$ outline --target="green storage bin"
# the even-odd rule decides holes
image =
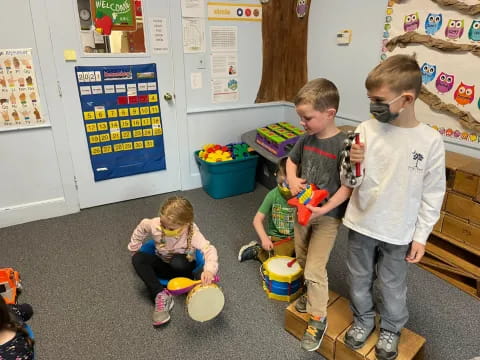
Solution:
[[[244,193],[251,192],[255,189],[255,179],[258,155],[251,155],[247,158],[222,162],[211,163],[200,159],[198,155],[200,151],[196,151],[194,154],[196,161],[199,167],[203,188],[212,198],[219,199],[237,195]]]

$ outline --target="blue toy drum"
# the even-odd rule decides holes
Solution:
[[[290,302],[296,299],[302,293],[303,277],[303,270],[294,258],[286,256],[274,256],[265,261],[262,266],[263,282],[263,287],[268,297],[277,300]]]

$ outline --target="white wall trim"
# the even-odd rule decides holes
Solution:
[[[0,208],[0,228],[26,223],[32,221],[40,220],[69,214],[77,212],[77,210],[70,207],[63,197],[55,198],[34,202],[26,203],[8,207]]]
[[[293,106],[293,104],[289,102],[283,101],[277,101],[279,102],[256,103],[245,105],[235,105],[223,106],[222,108],[214,107],[207,107],[188,109],[186,114],[194,114],[210,112],[228,111],[233,110],[249,109],[256,108],[272,107],[283,106]]]
[[[0,129],[0,133],[4,132],[19,131],[26,131],[34,129],[43,128],[51,128],[51,124],[49,123],[45,124],[37,125],[32,125],[27,127],[23,126],[19,126],[5,127]]]

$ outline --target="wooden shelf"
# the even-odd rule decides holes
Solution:
[[[432,234],[448,242],[476,255],[480,256],[480,250],[473,247],[469,245],[450,236],[440,232],[434,231],[432,231]]]
[[[480,229],[478,222],[480,221],[480,159],[475,158],[452,152],[447,151],[445,155],[446,179],[447,192],[443,202],[441,215],[426,245],[426,254],[418,265],[424,269],[480,300],[480,243],[479,239]]]
[[[426,245],[426,252],[446,263],[454,267],[457,267],[465,271],[470,274],[472,278],[480,279],[480,262],[477,256],[451,244],[439,237],[431,236]]]
[[[424,264],[422,259],[422,263],[419,264],[420,267],[432,273],[438,277],[444,280],[477,299],[480,300],[480,281],[476,280],[456,274],[437,268]]]
[[[427,254],[425,254],[422,258],[421,260],[421,264],[431,267],[447,271],[463,276],[472,278],[471,274],[459,268],[455,267],[454,267],[436,259]]]

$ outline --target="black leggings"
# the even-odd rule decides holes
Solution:
[[[183,277],[194,278],[192,273],[196,265],[196,261],[189,262],[186,258],[186,254],[175,254],[169,263],[164,262],[159,256],[142,252],[138,252],[131,257],[133,265],[137,273],[149,290],[153,298],[165,288],[160,283],[158,279],[159,278],[168,280],[177,277]]]

